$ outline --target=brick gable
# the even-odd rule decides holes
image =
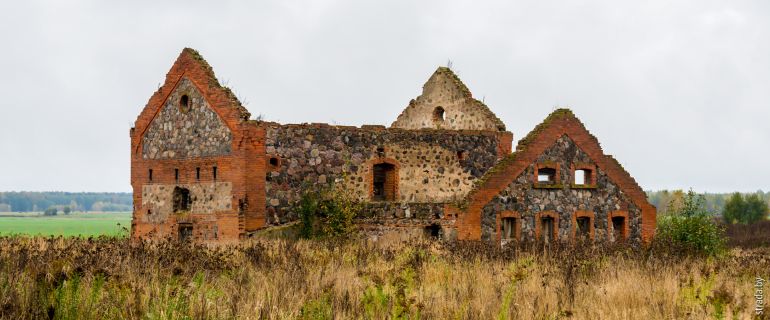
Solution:
[[[609,177],[642,211],[642,239],[647,242],[653,237],[655,228],[656,208],[649,203],[645,193],[627,171],[612,157],[604,154],[598,141],[568,109],[559,109],[550,114],[547,118],[524,138],[518,144],[515,152],[503,158],[479,180],[479,183],[460,204],[447,206],[448,217],[456,217],[457,223],[458,239],[473,240],[481,240],[481,230],[482,208],[504,189],[544,152],[548,148],[556,142],[561,136],[566,135],[594,161],[599,169],[603,170]]]

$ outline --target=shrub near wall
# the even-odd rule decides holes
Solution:
[[[296,209],[299,214],[300,218],[302,224],[300,234],[303,238],[326,238],[343,237],[353,234],[355,227],[352,220],[359,214],[362,208],[362,204],[351,198],[347,193],[338,191],[333,186],[316,190],[306,190],[303,194]]]
[[[656,237],[656,242],[676,247],[689,253],[715,256],[723,254],[726,250],[725,230],[713,220],[713,214],[703,209],[703,196],[695,194],[691,189],[678,206],[670,205],[669,210],[670,214],[659,218]]]

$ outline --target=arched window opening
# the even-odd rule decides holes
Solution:
[[[395,167],[393,164],[387,163],[382,163],[373,165],[372,190],[372,200],[379,201],[395,201],[396,195],[397,178]]]
[[[173,193],[173,198],[172,196],[173,204],[173,209],[174,213],[180,213],[189,212],[191,208],[192,200],[190,196],[190,192],[188,188],[175,187]]]
[[[436,122],[442,122],[444,121],[445,111],[443,107],[439,106],[438,105],[435,109],[434,107],[433,116],[433,121]]]
[[[180,98],[179,103],[179,107],[182,112],[186,112],[189,111],[191,103],[190,104],[190,99],[188,95],[182,95]]]

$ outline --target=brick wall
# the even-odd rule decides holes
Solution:
[[[135,206],[132,221],[131,238],[178,238],[178,225],[190,223],[193,227],[193,237],[198,240],[219,241],[225,242],[239,239],[247,231],[256,229],[264,225],[264,210],[265,206],[264,187],[265,166],[264,151],[264,129],[248,119],[250,115],[229,90],[219,85],[210,67],[194,50],[185,49],[166,76],[165,84],[152,96],[130,131],[131,143],[131,181]],[[155,121],[165,121],[160,127],[174,124],[168,122],[168,117],[159,117],[162,108],[179,102],[176,98],[183,91],[201,99],[201,105],[207,108],[198,112],[208,112],[208,117],[215,116],[226,125],[226,139],[212,140],[230,144],[226,146],[211,145],[209,149],[215,151],[203,154],[195,152],[194,131],[183,131],[199,123],[182,124],[174,128],[192,135],[190,140],[178,139],[175,148],[192,152],[159,153],[164,156],[146,156],[144,145],[156,140],[144,141],[145,136]],[[191,187],[222,183],[228,184],[230,195],[218,195],[228,199],[229,204],[214,206],[212,210],[199,210],[195,208],[208,208],[207,202],[214,199],[193,199],[193,210],[180,214],[169,212],[156,212],[161,208],[168,208],[159,203],[143,200],[143,191],[158,192],[167,192],[176,186]],[[166,214],[167,219],[153,219],[151,215]],[[171,129],[171,135],[179,132]],[[164,137],[153,136],[153,140]],[[216,166],[216,178],[213,174]],[[161,199],[165,195],[156,195]]]
[[[562,136],[567,135],[591,160],[602,173],[620,190],[629,202],[629,208],[637,207],[639,211],[638,220],[640,237],[642,241],[649,241],[654,234],[656,219],[656,208],[647,201],[646,195],[633,178],[622,167],[613,157],[604,154],[597,140],[569,110],[560,109],[555,111],[542,123],[520,141],[515,152],[505,157],[482,178],[483,182],[479,187],[472,190],[462,204],[457,206],[448,206],[446,212],[447,216],[457,217],[457,227],[458,239],[475,240],[482,240],[482,214],[484,207],[504,190],[510,186],[512,182],[535,163],[538,157],[557,142]]]

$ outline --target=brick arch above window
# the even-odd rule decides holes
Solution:
[[[375,195],[375,166],[383,164],[391,165],[393,170],[387,179],[386,183],[392,183],[392,197],[386,197],[385,201],[395,201],[399,200],[399,181],[400,163],[396,160],[392,158],[380,157],[370,160],[367,167],[369,171],[366,176],[368,187],[368,191],[369,199],[374,199]]]

